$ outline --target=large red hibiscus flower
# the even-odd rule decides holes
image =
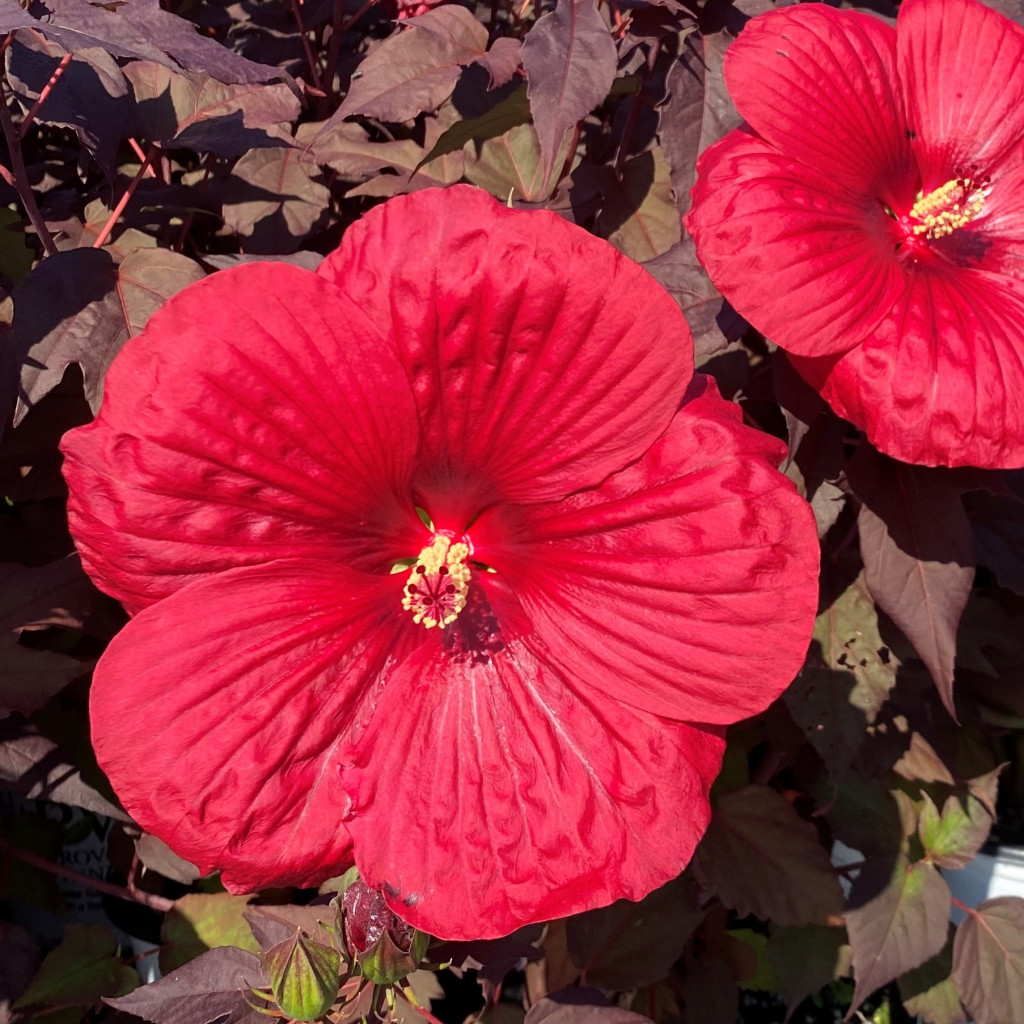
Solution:
[[[877,447],[900,460],[931,465],[1024,467],[1024,29],[972,0],[904,0],[894,29],[871,15],[813,4],[771,12],[751,20],[726,54],[725,81],[748,128],[735,131],[702,155],[688,226],[714,282],[744,316],[786,351],[837,412],[862,428]]]
[[[645,894],[685,865],[708,821],[708,789],[722,758],[722,725],[763,709],[795,675],[808,643],[816,596],[817,541],[809,511],[775,468],[780,444],[746,427],[705,377],[693,377],[691,339],[677,307],[646,273],[602,242],[546,212],[511,212],[475,188],[461,187],[395,199],[365,216],[316,273],[269,262],[223,271],[175,296],[114,362],[98,420],[65,438],[72,529],[90,574],[135,614],[97,666],[91,705],[95,752],[128,810],[148,829],[234,890],[322,881],[353,861],[408,922],[443,937],[497,936],[523,924]]]

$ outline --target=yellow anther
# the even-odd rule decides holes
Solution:
[[[469,547],[465,542],[453,542],[449,536],[436,535],[431,544],[422,550],[415,564],[410,571],[402,602],[403,607],[413,613],[414,621],[427,628],[448,626],[466,606],[471,572],[468,565]]]
[[[985,179],[977,181],[969,177],[962,177],[950,181],[918,200],[910,211],[913,232],[929,239],[941,238],[964,226],[980,215],[991,189]]]

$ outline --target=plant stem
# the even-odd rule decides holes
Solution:
[[[19,130],[19,140],[24,138],[43,103],[49,95],[71,61],[72,53],[66,53],[54,71],[22,123]]]
[[[127,141],[135,154],[136,154],[141,161],[146,161],[145,152],[134,137],[129,137]],[[149,174],[155,178],[160,178],[157,170],[151,166],[149,168]]]
[[[310,43],[309,37],[304,25],[301,13],[301,0],[291,0],[292,12],[298,28],[306,59],[309,66],[312,83],[317,90],[323,91],[319,68]]]
[[[124,900],[137,902],[161,913],[169,912],[174,907],[174,901],[163,897],[120,886],[90,877],[50,861],[30,851],[17,846],[0,836],[0,850],[6,850],[14,857],[57,876],[62,877],[101,892]]]
[[[21,149],[18,133],[14,126],[8,107],[8,102],[2,79],[0,79],[0,124],[7,142],[12,165],[10,176],[4,175],[5,179],[16,189],[28,216],[40,240],[46,255],[55,255],[58,250],[40,212],[29,183]]]
[[[157,146],[152,143],[138,171],[130,183],[121,199],[111,214],[97,238],[93,244],[93,248],[100,248],[107,240],[112,230],[146,173],[157,152]]]

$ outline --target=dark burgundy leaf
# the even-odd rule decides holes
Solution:
[[[204,262],[215,269],[226,269],[243,263],[260,262],[274,262],[285,263],[311,271],[316,270],[324,258],[320,253],[303,250],[292,254],[286,255],[213,254],[202,257]]]
[[[333,906],[327,905],[304,906],[292,905],[275,905],[270,907],[251,908],[246,910],[243,915],[260,947],[264,952],[294,937],[297,932],[302,932],[324,944],[331,944],[331,930],[336,926],[337,912]]]
[[[8,921],[0,920],[0,1021],[4,1020],[4,1004],[13,1002],[27,987],[35,971],[41,957],[41,949],[39,941],[25,929]]]
[[[950,889],[934,865],[922,860],[912,864],[901,854],[893,867],[883,861],[874,861],[865,867],[854,883],[846,916],[847,929],[853,954],[853,964],[856,984],[851,1012],[878,988],[929,960],[941,950],[945,941],[951,904]]]
[[[728,963],[719,956],[711,955],[697,957],[687,953],[682,981],[682,993],[685,1006],[685,1020],[708,1024],[736,1024],[739,1010],[739,988],[734,972]]]
[[[252,995],[252,987],[264,988],[268,982],[259,958],[251,953],[232,947],[222,947],[208,951],[154,983],[138,988],[131,994],[122,998],[105,1000],[109,1005],[157,1024],[214,1024],[228,1020],[233,1024],[265,1024],[267,1017],[247,1004],[258,1001]]]
[[[542,157],[536,131],[531,123],[512,128],[498,138],[485,141],[476,155],[470,155],[465,161],[465,175],[468,181],[484,189],[505,202],[511,194],[514,202],[541,203],[549,196],[550,188],[543,189]]]
[[[497,89],[511,81],[522,61],[521,45],[518,40],[507,37],[498,37],[492,44],[489,50],[474,61],[488,72],[490,80],[489,89]]]
[[[290,135],[278,126],[295,121],[300,113],[300,102],[285,84],[259,84],[225,85],[206,73],[177,74],[158,64],[149,61],[132,63],[124,70],[134,89],[142,134],[150,140],[225,157],[239,156],[255,148],[277,147],[293,144]]]
[[[317,168],[295,148],[253,149],[237,161],[225,191],[223,214],[225,225],[243,238],[246,251],[253,254],[294,253],[328,209],[330,198],[329,190],[310,176]]]
[[[1001,585],[1024,597],[1024,502],[1015,495],[976,491],[964,495],[963,502],[972,527],[978,561],[994,572]]]
[[[701,152],[741,123],[741,119],[726,89],[723,74],[723,54],[734,37],[727,30],[722,29],[709,33],[692,33],[685,39],[680,57],[669,72],[666,83],[668,96],[659,109],[659,136],[669,164],[679,212],[684,214],[690,207],[690,191],[696,178],[696,161]]]
[[[824,778],[820,780],[821,790],[816,794],[820,804],[826,807],[825,816],[835,837],[851,848],[870,857],[889,858],[890,864],[902,838],[900,817],[893,798],[884,784],[880,781],[851,771],[845,775],[837,791],[831,780]]]
[[[725,904],[743,916],[750,914],[784,925],[823,923],[842,910],[841,889],[813,825],[801,818],[785,799],[768,787],[755,785],[722,796],[715,808],[710,826],[696,853],[695,866],[709,887]]]
[[[194,865],[175,854],[162,840],[148,833],[144,833],[135,840],[135,848],[140,861],[148,869],[158,873],[167,878],[188,886],[199,877],[199,871]]]
[[[724,350],[729,343],[740,339],[746,324],[732,309],[713,285],[707,273],[697,259],[693,239],[683,230],[679,242],[657,257],[644,262],[644,266],[674,298],[680,306],[692,331],[698,363]]]
[[[866,583],[876,602],[906,635],[934,678],[945,706],[954,717],[953,678],[957,628],[974,580],[974,550],[970,526],[962,504],[963,476],[953,471],[905,465],[881,455],[865,443],[846,467],[849,481],[863,504],[858,520]]]
[[[776,979],[779,993],[788,1005],[788,1020],[801,1002],[832,981],[850,973],[850,952],[843,929],[818,925],[808,925],[801,927],[774,928],[766,946],[765,957]]]
[[[954,941],[952,976],[965,1006],[977,1024],[1004,1024],[1017,1019],[1024,1002],[1024,898],[1009,896],[989,900],[983,903],[959,925]]]
[[[0,564],[0,633],[55,626],[67,628],[80,628],[99,594],[82,569],[78,555],[69,556],[44,566],[30,568],[18,565]]]
[[[371,142],[366,130],[360,124],[347,122],[333,126],[329,131],[324,131],[327,122],[299,125],[296,137],[300,145],[304,146],[303,156],[322,166],[331,168],[345,181],[362,181],[384,168],[415,168],[423,156],[423,149],[412,139],[378,142]]]
[[[0,32],[6,34],[20,29],[34,27],[38,21],[18,5],[5,3],[0,10]]]
[[[360,114],[394,122],[409,120],[421,113],[434,111],[450,96],[461,74],[461,66],[474,62],[486,53],[487,33],[483,25],[464,8],[459,6],[443,6],[418,16],[370,51],[360,66],[344,102],[322,128],[325,133],[347,117]]]
[[[28,799],[41,799],[81,807],[99,814],[125,821],[129,820],[126,813],[84,781],[79,769],[52,740],[38,733],[31,727],[12,718],[0,723],[0,785]]]
[[[904,779],[921,783],[939,782],[951,786],[955,785],[955,780],[947,767],[933,747],[920,733],[915,731],[911,733],[909,746],[906,751],[893,766],[893,770]]]
[[[568,919],[566,926],[569,956],[582,973],[581,983],[609,990],[631,990],[658,982],[666,977],[705,914],[696,908],[685,881],[676,880],[656,890],[638,903],[620,900],[608,907],[576,915]]]
[[[489,975],[502,978],[521,960],[538,960],[544,956],[544,952],[533,944],[541,939],[544,930],[542,925],[531,925],[520,929],[510,935],[500,939],[459,942],[440,942],[430,947],[428,958],[432,964],[451,963],[455,968],[484,970]]]
[[[119,0],[114,4],[94,4],[84,0],[35,0],[35,7],[49,10],[51,16],[34,27],[45,36],[53,39],[70,51],[96,46],[116,56],[153,60],[174,70],[203,71],[226,83],[264,82],[288,77],[277,68],[250,61],[197,31],[193,23],[161,9],[159,0]]]
[[[542,185],[557,184],[552,179],[559,150],[566,133],[607,98],[617,71],[616,47],[594,0],[558,0],[554,11],[544,14],[532,27],[523,42],[522,57],[529,85],[528,93],[533,120],[543,156]]]
[[[592,988],[570,987],[551,994],[536,1002],[527,1013],[524,1024],[621,1024],[647,1024],[649,1018],[609,1004],[602,992]]]
[[[130,89],[124,75],[114,59],[104,52],[94,49],[85,56],[73,57],[35,116],[38,122],[72,129],[109,178],[113,179],[118,146],[122,140],[138,132]],[[8,51],[8,74],[14,89],[22,101],[31,105],[47,85],[64,52],[59,46],[25,33]]]
[[[65,654],[46,650],[37,650],[15,644],[0,648],[0,719],[14,712],[29,714],[44,706],[51,697],[58,693],[73,680],[87,672],[91,664]]]
[[[181,255],[164,249],[138,249],[117,266],[107,252],[90,248],[66,251],[47,258],[14,290],[15,318],[11,342],[21,366],[21,393],[15,423],[60,381],[69,363],[80,364],[85,382],[85,393],[95,413],[102,398],[102,380],[108,366],[128,338],[140,332],[152,313],[180,288],[205,276],[197,264]]]

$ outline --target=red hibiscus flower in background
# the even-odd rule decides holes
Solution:
[[[874,16],[812,4],[768,13],[751,20],[726,55],[726,84],[749,128],[735,131],[703,155],[687,223],[712,279],[742,315],[793,356],[797,367],[839,413],[864,430],[876,447],[900,460],[931,465],[1024,466],[1024,29],[973,0],[905,0],[894,29]]]
[[[285,883],[316,884],[353,862],[409,924],[444,937],[483,937],[645,893],[676,875],[689,858],[709,819],[708,791],[723,754],[722,726],[763,709],[794,676],[807,648],[816,603],[818,547],[811,512],[776,469],[781,443],[746,427],[708,378],[692,375],[692,341],[678,308],[647,274],[603,242],[549,213],[508,211],[481,191],[463,186],[390,200],[352,227],[318,273],[262,262],[218,273],[176,295],[122,351],[108,375],[100,416],[64,440],[72,528],[89,573],[135,614],[96,668],[91,708],[95,751],[124,804],[140,823],[236,892]]]

